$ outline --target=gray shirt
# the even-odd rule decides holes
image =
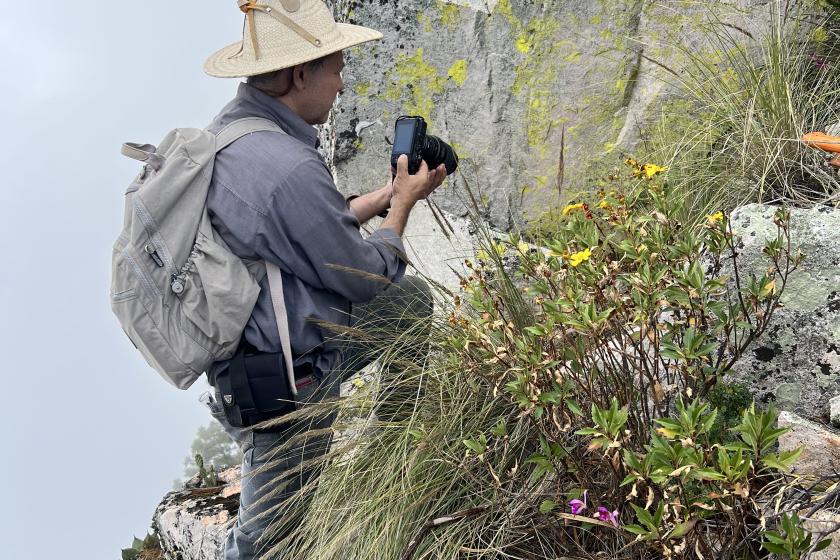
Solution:
[[[311,363],[326,373],[334,366],[338,351],[334,345],[323,343],[336,335],[319,327],[316,321],[348,326],[352,302],[368,302],[384,289],[388,283],[364,277],[363,273],[379,275],[397,283],[403,275],[406,265],[398,256],[405,253],[401,238],[391,229],[379,229],[366,239],[360,233],[358,221],[349,209],[345,197],[336,189],[331,173],[317,150],[318,142],[316,130],[282,103],[243,83],[232,101],[225,106],[208,128],[214,133],[235,119],[257,116],[273,120],[287,133],[257,132],[237,140],[217,155],[208,197],[208,211],[213,226],[235,254],[243,258],[268,260],[277,264],[282,271],[284,296],[289,318],[290,339],[296,365]],[[259,297],[244,333],[245,339],[261,351],[280,352],[280,344],[267,279],[263,279]],[[363,272],[348,272],[347,268]]]

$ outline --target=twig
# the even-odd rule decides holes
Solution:
[[[436,518],[425,523],[418,533],[409,543],[405,551],[401,557],[401,560],[410,560],[417,549],[429,532],[431,532],[434,528],[454,522],[464,518],[474,516],[483,513],[488,509],[487,506],[482,506],[464,510],[445,516]]]

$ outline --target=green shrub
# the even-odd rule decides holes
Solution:
[[[535,249],[514,236],[502,242],[485,235],[484,248],[467,265],[471,273],[432,333],[433,353],[425,365],[416,364],[394,381],[406,395],[416,395],[411,418],[372,423],[352,455],[326,467],[317,491],[304,501],[310,508],[300,528],[273,549],[306,558],[592,558],[760,558],[764,532],[778,516],[763,508],[772,493],[786,495],[783,475],[800,452],[776,453],[776,412],[747,406],[722,424],[717,406],[728,416],[742,393],[717,388],[723,375],[768,325],[787,278],[803,257],[790,247],[786,210],[776,212],[777,236],[767,243],[768,270],[762,275],[743,275],[733,263],[737,243],[722,212],[711,213],[695,228],[677,221],[680,210],[660,176],[662,168],[632,164],[614,179],[614,189],[564,207],[554,236],[540,240],[545,250]],[[365,398],[392,392],[382,387]]]

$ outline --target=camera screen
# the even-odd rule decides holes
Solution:
[[[395,138],[393,148],[393,153],[403,154],[404,153],[408,154],[411,153],[414,132],[415,120],[411,119],[398,120],[396,124]]]

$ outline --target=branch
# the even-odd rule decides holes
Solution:
[[[478,515],[487,511],[488,506],[483,506],[464,510],[448,515],[430,520],[423,525],[419,532],[409,543],[405,551],[401,557],[401,560],[410,560],[418,547],[432,529],[468,517]]]

